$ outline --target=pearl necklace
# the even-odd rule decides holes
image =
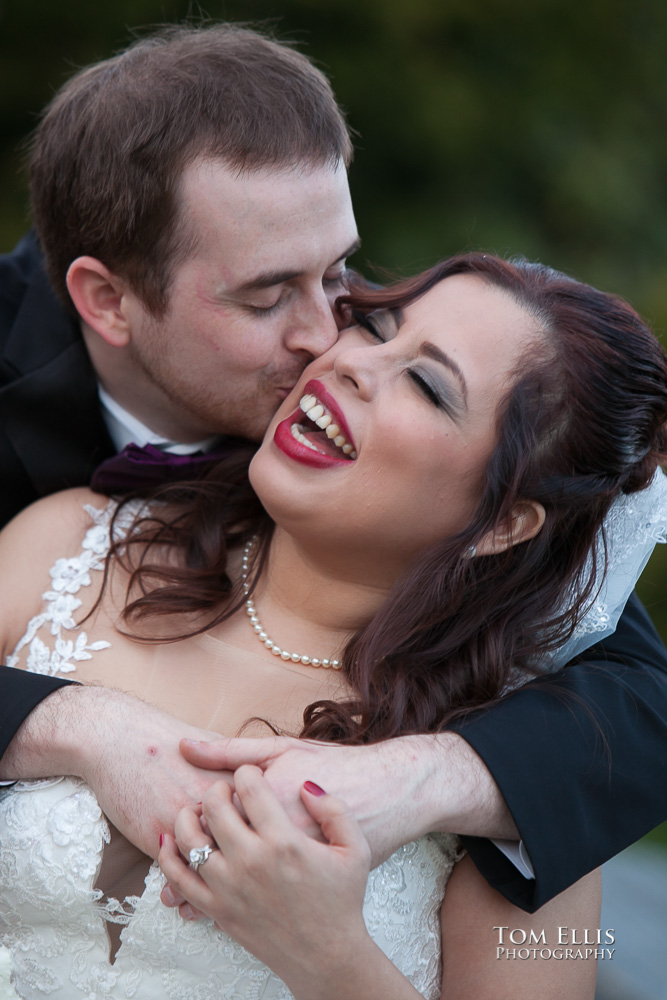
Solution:
[[[257,539],[257,534],[245,544],[242,562],[242,581],[243,591],[246,596],[246,613],[249,617],[249,621],[258,638],[275,656],[279,656],[283,660],[321,668],[341,669],[341,662],[337,659],[322,659],[296,653],[291,653],[279,647],[274,641],[270,639],[259,620],[255,606],[249,594],[250,588],[248,581],[249,564],[251,551]]]

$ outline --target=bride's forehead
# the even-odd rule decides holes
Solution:
[[[461,274],[445,278],[418,298],[404,306],[400,311],[400,329],[402,333],[428,333],[430,340],[458,341],[463,349],[466,345],[493,348],[503,347],[511,354],[535,337],[537,332],[534,318],[524,306],[507,290],[477,275]]]

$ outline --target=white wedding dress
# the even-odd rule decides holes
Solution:
[[[0,943],[13,953],[15,990],[25,1000],[220,1000],[289,1000],[290,991],[270,970],[208,921],[184,922],[176,911],[165,908],[158,899],[164,880],[156,864],[149,869],[142,894],[112,900],[95,886],[105,847],[110,841],[109,827],[89,786],[70,777],[22,783],[0,792]],[[454,836],[432,835],[403,847],[369,876],[363,913],[370,935],[423,997],[435,1000],[441,993],[441,946],[439,914],[447,879],[460,852]],[[51,585],[43,596],[43,611],[31,619],[8,664],[47,674],[67,674],[94,657],[103,656],[110,644],[75,626],[73,615],[82,604],[80,595],[102,569],[108,546],[112,503],[103,511],[87,508],[93,520],[77,556],[58,559],[50,571]],[[667,480],[659,473],[650,489],[618,500],[606,521],[611,570],[568,648],[553,657],[553,666],[612,631],[630,591],[655,543],[665,540],[667,520]],[[123,924],[118,949],[110,962],[109,923]],[[132,519],[132,509],[118,527],[121,537]],[[312,679],[327,672],[310,671]]]
[[[131,1000],[288,1000],[292,993],[270,970],[209,921],[186,922],[159,901],[164,879],[155,863],[149,870],[142,895],[110,900],[95,885],[105,847],[110,842],[109,828],[91,788],[78,779],[57,778],[19,784],[0,792],[0,940],[13,954],[15,990],[25,1000]],[[431,1000],[440,996],[441,980],[439,913],[447,879],[460,852],[453,836],[429,836],[403,847],[369,876],[363,914],[371,936],[420,993]],[[51,570],[51,587],[44,595],[44,611],[31,620],[9,663],[42,673],[54,674],[75,671],[77,663],[102,655],[110,643],[89,637],[85,630],[74,628],[73,614],[81,604],[80,591],[91,584],[91,574],[100,572],[109,543],[109,508],[104,512],[88,509],[96,522],[87,533],[78,556],[59,559]],[[123,925],[118,949],[110,962],[109,922]]]
[[[69,778],[25,784],[4,793],[0,809],[0,836],[2,844],[0,879],[2,941],[14,956],[15,990],[24,1000],[48,997],[57,1000],[126,1000],[287,1000],[292,994],[270,970],[208,921],[186,922],[159,901],[164,879],[156,865],[151,866],[142,896],[101,904],[101,891],[92,889],[109,831],[94,794],[84,783]],[[439,913],[447,878],[456,857],[455,838],[426,837],[403,848],[370,874],[363,913],[372,937],[423,996],[433,1000],[440,996],[440,934]],[[106,921],[119,918],[121,908],[129,912],[114,963],[110,964]]]

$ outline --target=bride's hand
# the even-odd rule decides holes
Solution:
[[[235,771],[244,763],[260,766],[270,785],[295,825],[316,838],[320,829],[303,807],[299,788],[308,777],[334,795],[341,796],[359,824],[371,848],[373,868],[388,857],[400,846],[431,831],[450,831],[482,837],[519,840],[519,836],[499,790],[486,766],[466,741],[453,732],[434,735],[405,736],[364,746],[342,746],[286,737],[222,739],[209,743],[195,743],[187,739],[180,741],[184,758],[200,768],[222,768]]]
[[[315,841],[294,826],[256,766],[242,766],[235,774],[236,793],[251,825],[244,820],[232,802],[232,792],[226,783],[217,783],[205,794],[201,810],[185,807],[176,821],[176,839],[165,836],[158,860],[168,881],[195,907],[252,952],[295,990],[338,966],[368,938],[361,911],[370,864],[370,851],[359,827],[341,800],[327,794],[307,781],[300,794],[305,807],[320,826],[327,843]],[[215,841],[216,849],[195,873],[183,860],[193,848]]]

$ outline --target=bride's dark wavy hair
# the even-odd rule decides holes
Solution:
[[[385,290],[357,289],[341,300],[343,307],[364,311],[406,306],[452,275],[471,274],[507,293],[534,318],[537,337],[531,342],[497,411],[497,442],[487,466],[481,499],[466,528],[424,552],[401,576],[375,617],[347,642],[341,666],[355,695],[345,702],[321,701],[306,708],[302,737],[358,744],[410,733],[439,732],[455,718],[498,701],[517,670],[539,673],[540,659],[567,639],[595,596],[595,538],[615,497],[645,488],[667,453],[667,364],[662,347],[629,304],[540,264],[473,253],[452,258]],[[125,620],[144,641],[165,641],[165,635],[143,635],[146,620],[178,614],[185,627],[171,641],[202,632],[232,615],[245,600],[226,573],[228,549],[259,531],[261,543],[253,574],[257,580],[266,556],[272,528],[246,478],[250,451],[239,451],[201,482],[163,488],[156,496],[169,506],[154,505],[138,525],[130,543],[117,544],[112,553],[132,570],[128,592],[137,586],[141,595],[126,604]],[[529,499],[543,504],[547,517],[538,535],[498,554],[465,558],[470,548],[509,519],[516,504]]]

